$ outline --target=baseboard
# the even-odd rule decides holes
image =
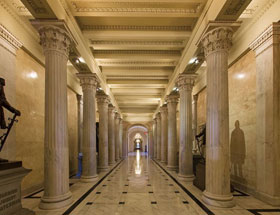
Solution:
[[[30,194],[35,192],[36,191],[43,189],[44,186],[43,181],[42,183],[35,185],[26,189],[23,189],[21,192],[22,197],[25,196],[29,195]]]

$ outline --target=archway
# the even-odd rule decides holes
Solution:
[[[128,128],[128,152],[133,152],[137,149],[135,148],[139,148],[140,151],[144,152],[148,152],[149,145],[148,136],[148,130],[146,126],[140,124],[136,124],[131,126]],[[139,141],[139,145],[137,145],[136,141],[137,139],[141,139],[141,141]]]

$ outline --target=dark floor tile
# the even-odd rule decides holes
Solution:
[[[189,204],[189,202],[187,201],[182,201],[184,205],[185,204]]]
[[[151,194],[155,192],[149,191],[150,195]]]
[[[92,205],[94,203],[92,202],[87,202],[86,205]]]
[[[96,192],[96,194],[101,194],[101,192]]]
[[[123,194],[127,194],[127,192],[122,192]]]
[[[181,193],[179,191],[175,191],[175,193]]]
[[[125,204],[125,202],[119,202],[119,204]]]
[[[152,201],[151,204],[157,204],[157,202],[156,201]]]

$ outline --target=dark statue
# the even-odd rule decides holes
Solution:
[[[16,117],[21,115],[20,111],[11,106],[8,102],[5,95],[4,89],[5,83],[5,79],[1,78],[0,79],[0,128],[2,129],[6,129],[7,131],[1,136],[0,137],[1,142],[0,143],[0,152],[1,152],[7,138],[12,127],[15,121],[16,122],[17,122]],[[4,109],[2,108],[5,108],[11,112],[15,114],[14,115],[12,119],[10,119],[9,118],[10,122],[7,126],[4,114]]]

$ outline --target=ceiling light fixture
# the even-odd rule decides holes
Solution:
[[[81,57],[78,58],[79,62],[84,63],[85,63],[85,60]]]
[[[189,62],[189,64],[191,64],[195,63],[196,59],[197,60],[196,56],[195,58],[191,58]]]

